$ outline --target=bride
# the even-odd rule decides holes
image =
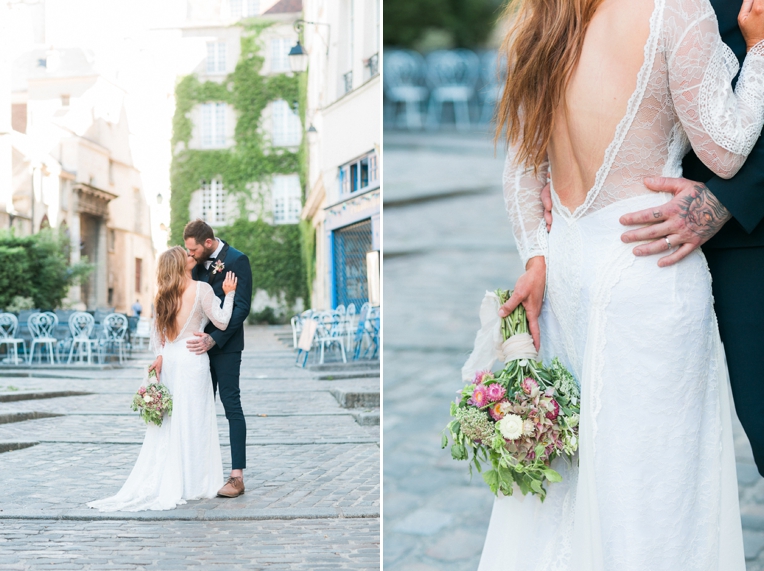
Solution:
[[[681,177],[681,160],[690,147],[718,175],[729,179],[742,165],[761,132],[764,113],[764,0],[745,0],[738,19],[749,49],[734,92],[731,85],[739,63],[720,38],[716,17],[708,0],[523,0],[507,40],[508,76],[498,114],[500,134],[505,127],[510,148],[504,176],[506,205],[526,272],[516,284],[516,293],[500,312],[504,316],[521,302],[526,307],[541,360],[558,356],[580,382],[582,392],[579,453],[573,468],[559,461],[563,482],[550,485],[546,502],[518,493],[495,501],[479,569],[529,571],[745,570],[732,435],[726,363],[713,308],[710,277],[703,254],[698,250],[674,266],[659,269],[655,258],[637,258],[621,239],[620,215],[666,203],[670,195],[652,193],[641,181],[649,176]],[[550,176],[554,223],[547,234],[540,192]],[[714,216],[713,203],[701,215]]]
[[[165,417],[161,426],[149,424],[138,459],[123,487],[115,496],[88,503],[88,506],[104,511],[131,511],[171,509],[190,500],[215,497],[223,484],[223,473],[213,392],[207,353],[197,355],[187,350],[185,341],[204,329],[209,320],[221,330],[226,329],[232,312],[237,279],[231,271],[227,273],[222,287],[226,295],[222,308],[210,285],[204,282],[191,280],[191,271],[198,262],[182,248],[176,246],[160,255],[158,263],[158,291],[155,302],[156,320],[152,335],[152,349],[161,359],[161,382],[170,390],[173,400],[172,416]]]

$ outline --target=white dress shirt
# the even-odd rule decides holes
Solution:
[[[218,239],[217,238],[218,244],[216,250],[212,253],[210,257],[212,257],[217,258],[224,246],[224,242],[222,240]],[[212,260],[207,259],[204,263],[205,267],[205,269],[209,270],[211,263],[212,265]]]

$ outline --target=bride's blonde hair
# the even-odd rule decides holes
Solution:
[[[506,141],[511,145],[517,145],[516,162],[537,168],[542,164],[551,136],[555,111],[561,100],[581,53],[587,27],[602,0],[511,0],[504,13],[506,18],[515,18],[500,50],[507,56],[507,74],[502,97],[497,107],[495,140],[499,141],[506,128]]]
[[[174,339],[178,333],[178,326],[176,318],[181,306],[181,300],[185,284],[185,271],[187,256],[186,252],[181,246],[176,246],[164,252],[159,256],[157,274],[158,289],[155,300],[156,322],[156,327],[164,343],[165,339]]]

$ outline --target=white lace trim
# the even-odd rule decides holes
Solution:
[[[663,22],[663,9],[665,0],[655,0],[654,9],[650,18],[648,38],[643,49],[644,59],[637,76],[636,86],[628,101],[626,113],[617,125],[613,139],[606,149],[603,162],[596,173],[594,185],[589,191],[584,202],[572,214],[567,208],[563,206],[554,192],[552,192],[552,198],[557,204],[558,208],[566,218],[575,219],[579,218],[586,213],[598,196],[609,173],[624,140],[636,116],[642,102],[650,77],[654,62]]]

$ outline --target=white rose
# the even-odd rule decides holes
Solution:
[[[513,414],[509,414],[498,422],[500,432],[503,437],[509,440],[514,440],[523,435],[523,421],[520,416]]]
[[[143,399],[146,403],[150,403],[152,400],[152,398],[147,394],[145,395],[144,395]]]

